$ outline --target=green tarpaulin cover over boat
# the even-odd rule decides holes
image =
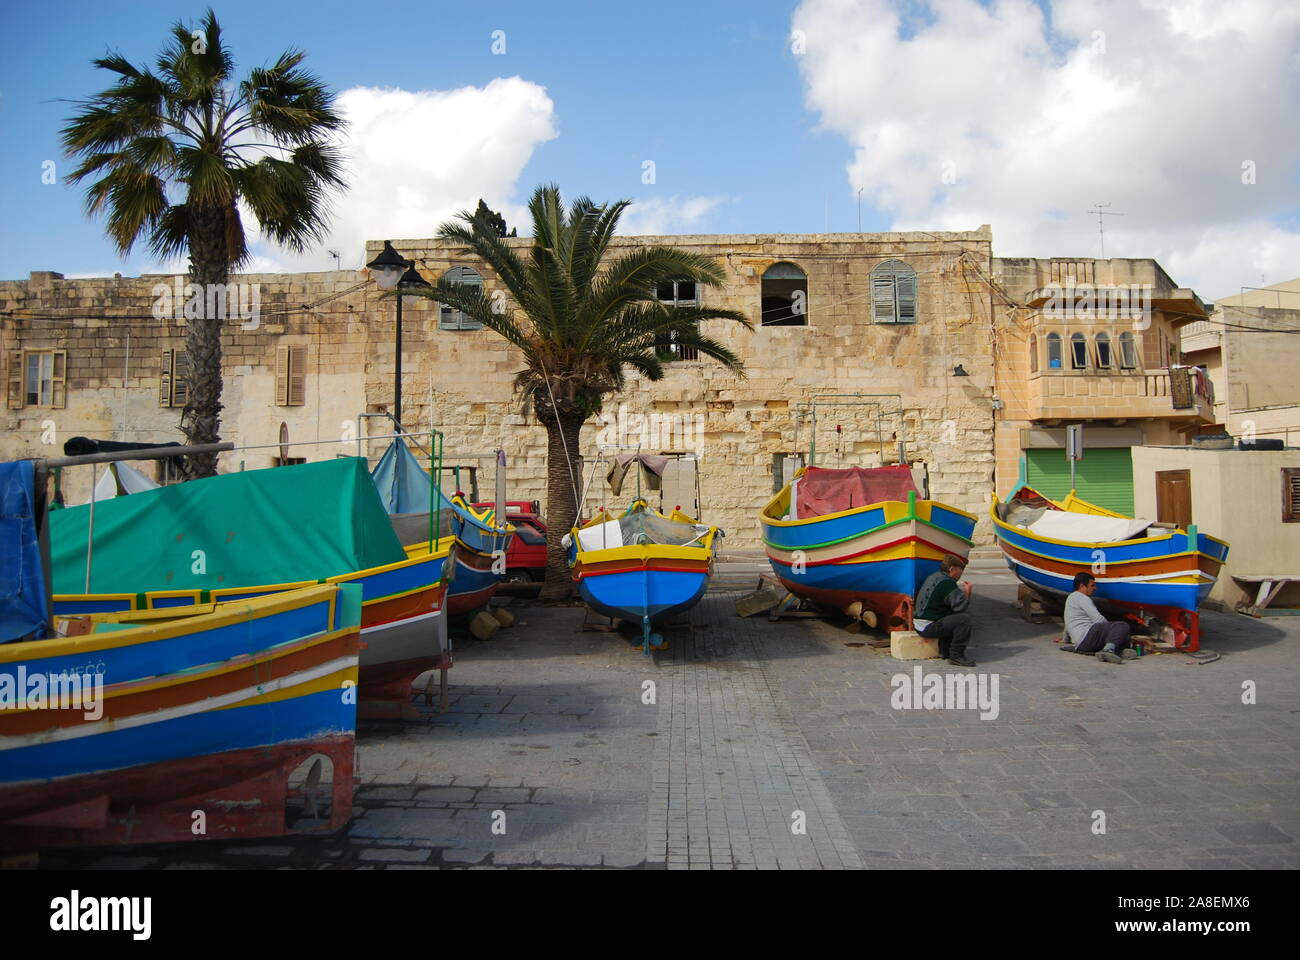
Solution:
[[[214,589],[314,580],[406,559],[362,457],[340,459],[221,475],[100,501],[95,506],[90,593],[134,593],[155,590]],[[49,515],[54,593],[81,594],[85,589],[89,505],[63,509]]]

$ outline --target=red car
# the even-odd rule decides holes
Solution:
[[[527,582],[544,580],[546,565],[546,523],[540,516],[540,505],[538,501],[506,501],[506,521],[515,527],[515,534],[507,549],[507,571],[504,582]],[[495,504],[491,502],[479,502],[472,505],[477,509],[495,509]]]

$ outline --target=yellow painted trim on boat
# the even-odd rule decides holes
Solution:
[[[169,687],[181,686],[251,667],[259,667],[281,658],[346,635],[358,633],[358,628],[351,627],[312,635],[265,649],[255,657],[197,665],[159,677],[151,677],[107,685],[103,689],[103,699],[109,699],[149,692]],[[43,708],[23,707],[4,712],[18,714],[38,711],[51,712]]]
[[[1009,530],[1021,536],[1028,536],[1041,542],[1067,546],[1100,549],[1106,546],[1118,546],[1143,543],[1149,543],[1171,538],[1177,534],[1187,535],[1186,529],[1178,528],[1171,529],[1155,528],[1161,532],[1158,536],[1142,537],[1122,541],[1080,542],[1060,540],[1045,537],[1007,523],[996,514],[996,506],[1000,502],[995,493],[991,495],[990,518],[997,527]],[[1073,502],[1093,507],[1097,514],[1124,519],[1135,519],[1121,514],[1111,512],[1074,497],[1073,493],[1063,501],[1056,501],[1044,496],[1043,499],[1065,510],[1064,503]],[[1230,549],[1230,543],[1214,536],[1198,531],[1198,536],[1203,536]],[[1066,511],[1083,514],[1089,511]],[[1195,550],[1189,552],[1200,553],[1204,551]],[[1176,554],[1171,553],[1163,556],[1171,556]]]
[[[712,525],[697,544],[691,546],[658,544],[630,545],[593,551],[584,551],[579,548],[577,555],[579,562],[590,563],[629,559],[642,560],[653,556],[666,559],[697,559],[700,552],[711,553],[718,527]],[[638,504],[644,505],[646,511],[670,522],[702,525],[700,521],[675,509],[670,517],[651,508],[644,499],[639,498],[631,502],[626,510],[630,511]],[[594,527],[618,518],[607,512],[598,512],[591,520],[579,527],[573,527],[570,534],[574,542],[580,545],[579,534],[580,530]],[[652,549],[657,551],[653,554],[646,552]]]
[[[207,617],[173,617],[164,622],[129,630],[98,633],[75,637],[55,638],[0,645],[0,663],[83,654],[169,639],[204,630],[216,629],[244,621],[252,615],[269,616],[323,602],[330,603],[329,623],[332,628],[335,617],[334,600],[338,589],[332,585],[313,585],[299,590],[273,594],[222,604]],[[116,613],[95,615],[104,619],[96,622],[116,622],[112,618],[130,618],[141,611],[124,611]]]
[[[902,501],[883,501],[843,511],[795,520],[778,519],[767,512],[781,499],[781,510],[783,514],[788,504],[788,484],[768,505],[760,515],[761,521],[766,525],[777,527],[793,527],[804,526],[838,518],[862,514],[869,511],[883,508],[885,524],[908,518],[909,505]],[[918,499],[915,503],[917,519],[932,523],[933,507],[937,505],[951,512],[975,521],[979,520],[976,515],[939,501]]]
[[[354,665],[316,679],[249,698],[241,701],[216,708],[217,711],[241,708],[254,705],[285,701],[320,692],[335,690],[339,691],[341,696],[346,681],[356,684],[358,680],[358,667]]]

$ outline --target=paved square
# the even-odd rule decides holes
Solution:
[[[976,585],[974,671],[928,661],[922,673],[997,675],[997,717],[982,720],[977,710],[893,709],[891,678],[915,670],[828,621],[739,619],[733,601],[756,580],[757,565],[725,566],[687,622],[667,629],[670,649],[650,659],[616,633],[583,631],[583,608],[515,605],[520,622],[489,642],[463,641],[453,670],[450,711],[441,717],[421,702],[421,721],[366,723],[358,738],[359,778],[353,821],[340,835],[47,855],[42,863],[103,867],[360,869],[574,867],[678,869],[1067,868],[1300,868],[1300,623],[1205,613],[1203,645],[1223,658],[1202,666],[1179,654],[1151,656],[1116,667],[1058,650],[1059,625],[1029,625],[1014,610],[1015,582],[999,563],[980,563],[967,572]]]

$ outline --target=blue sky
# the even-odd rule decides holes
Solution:
[[[363,240],[430,236],[445,217],[483,195],[515,224],[533,186],[554,180],[568,193],[637,201],[626,223],[637,232],[755,233],[855,231],[861,190],[861,229],[969,229],[992,223],[995,254],[1007,256],[1096,256],[1095,202],[1112,203],[1105,248],[1109,256],[1157,258],[1176,279],[1210,298],[1300,273],[1300,14],[1292,0],[1243,0],[1221,5],[1175,0],[662,0],[651,3],[503,0],[487,5],[436,3],[385,6],[385,22],[357,3],[222,0],[214,5],[241,74],[295,45],[352,111],[356,161],[331,241],[304,259],[258,243],[256,270],[332,267],[323,249],[337,246],[343,266],[359,266]],[[142,247],[123,264],[83,209],[82,188],[41,183],[43,161],[55,160],[60,178],[72,167],[59,153],[58,132],[77,100],[107,84],[89,62],[112,48],[138,64],[151,62],[175,19],[198,20],[206,5],[109,0],[63,5],[5,4],[0,22],[0,280],[47,268],[68,274],[137,273],[159,268]],[[641,182],[645,160],[655,161],[656,183]],[[505,31],[506,54],[491,52],[496,30]],[[806,37],[806,51],[791,51],[792,30]]]
[[[823,231],[829,192],[831,229],[857,229],[857,203],[843,171],[851,150],[840,136],[816,132],[818,118],[803,107],[799,72],[787,45],[793,4],[780,2],[711,3],[668,1],[649,4],[531,2],[388,5],[392,20],[383,26],[354,2],[302,5],[226,0],[213,5],[241,68],[263,63],[291,44],[308,51],[309,65],[337,91],[358,85],[448,90],[514,74],[544,87],[555,104],[559,136],[539,146],[519,177],[518,201],[540,182],[557,181],[565,191],[604,199],[653,195],[641,181],[643,160],[655,160],[657,190],[664,194],[726,196],[695,228],[707,232]],[[138,272],[150,263],[145,250],[121,266],[98,224],[84,215],[80,188],[41,184],[42,161],[55,158],[61,174],[71,167],[59,157],[58,130],[72,108],[66,101],[103,88],[106,75],[88,63],[111,46],[137,64],[152,59],[179,10],[196,18],[204,7],[152,2],[104,2],[56,18],[40,3],[6,8],[0,64],[0,199],[7,222],[26,225],[0,237],[0,278],[21,278],[34,269]],[[505,30],[506,54],[491,54],[493,30]],[[864,229],[883,228],[887,221],[864,207]]]

